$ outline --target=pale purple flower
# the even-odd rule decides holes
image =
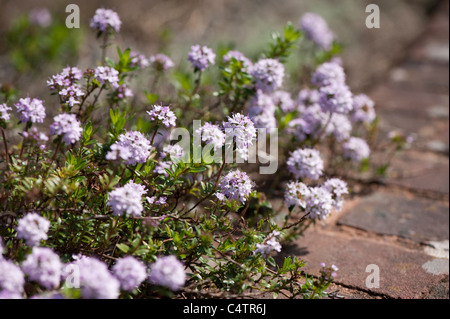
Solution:
[[[374,109],[375,104],[374,101],[364,94],[360,94],[353,97],[353,110],[351,114],[351,120],[356,123],[360,122],[368,124],[372,123],[376,118],[375,107]]]
[[[311,178],[309,179],[315,180],[319,179],[323,173],[324,165],[323,160],[321,159],[319,151],[312,149],[297,149],[296,151],[292,152],[290,157],[287,162],[288,170],[293,174],[296,179]]]
[[[6,298],[8,292],[10,296],[15,295],[20,295],[24,292],[25,277],[23,273],[20,268],[12,262],[8,260],[0,258],[0,293],[4,293]]]
[[[80,97],[84,96],[85,94],[81,89],[78,84],[74,84],[67,87],[62,88],[59,92],[60,98],[61,96],[62,103],[66,103],[71,107],[72,107],[77,104],[80,104]]]
[[[115,30],[115,32],[119,32],[122,23],[117,13],[110,9],[99,8],[95,11],[95,15],[93,17],[90,22],[90,27],[98,31],[105,32],[109,30]]]
[[[234,50],[229,50],[223,57],[223,62],[228,63],[230,62],[232,58],[236,59],[236,60],[241,62],[244,71],[247,70],[252,67],[253,64],[242,52]]]
[[[298,102],[298,107],[300,112],[304,112],[309,106],[318,104],[320,99],[320,94],[318,90],[308,89],[310,88],[307,88],[300,90],[297,100]]]
[[[253,252],[253,254],[261,253],[264,257],[268,255],[273,251],[275,251],[280,252],[282,247],[280,243],[278,242],[276,237],[280,235],[279,231],[275,230],[271,232],[261,244],[259,243],[256,244],[256,248]]]
[[[285,91],[274,91],[271,96],[274,104],[279,107],[283,111],[281,112],[288,113],[294,111],[296,107],[296,105],[293,100],[290,93]]]
[[[167,55],[160,53],[150,57],[150,62],[154,68],[158,71],[166,71],[171,68],[174,67],[174,62]]]
[[[243,205],[248,199],[253,190],[254,184],[251,180],[247,173],[241,171],[238,169],[228,173],[228,174],[221,178],[218,186],[220,190],[216,196],[220,199],[225,200],[234,201],[234,200],[238,201]]]
[[[321,48],[325,50],[330,50],[332,46],[334,39],[334,34],[330,29],[326,21],[320,16],[316,14],[312,13],[305,13],[300,20],[299,26],[301,30],[305,33],[306,37],[317,45]]]
[[[169,176],[168,172],[165,170],[170,170],[173,164],[171,161],[160,161],[155,167],[154,172],[158,174],[163,175],[167,177]]]
[[[340,179],[336,178],[331,178],[326,181],[323,185],[323,186],[327,191],[331,193],[334,201],[334,208],[339,211],[342,209],[344,202],[343,196],[349,193],[347,183],[344,181]]]
[[[108,195],[109,199],[108,200],[107,205],[111,207],[113,211],[113,216],[122,216],[124,215],[134,217],[141,217],[143,209],[142,201],[142,197],[146,192],[145,187],[132,181],[131,181],[122,187],[118,187],[111,191]]]
[[[109,84],[113,86],[111,87],[118,88],[119,86],[119,72],[115,69],[108,66],[97,66],[94,71],[94,75],[98,82],[103,85]]]
[[[18,221],[17,232],[17,237],[25,240],[28,246],[35,246],[39,245],[40,241],[48,239],[47,233],[50,227],[50,222],[46,219],[38,214],[33,212],[27,214]]]
[[[321,186],[316,187],[310,187],[308,193],[305,198],[306,205],[305,212],[309,214],[308,217],[312,219],[317,219],[322,220],[328,217],[332,210],[335,203],[333,199],[332,195],[328,190]]]
[[[276,106],[271,96],[264,93],[259,89],[251,101],[251,106],[250,106],[248,114],[253,123],[256,128],[264,128],[269,129],[277,127],[277,122],[275,116],[275,112]]]
[[[247,160],[248,158],[249,148],[253,143],[257,136],[256,131],[254,124],[250,118],[239,113],[235,113],[230,118],[229,116],[226,122],[223,122],[223,127],[224,127],[228,142],[229,144],[229,137],[232,137],[231,143],[236,143],[236,152],[242,159]]]
[[[76,143],[81,137],[83,130],[80,123],[77,119],[75,114],[62,113],[54,117],[54,121],[50,128],[50,135],[60,135],[65,144],[70,145]]]
[[[289,122],[288,127],[288,131],[295,135],[300,141],[304,141],[308,138],[317,138],[319,134],[327,123],[329,118],[329,115],[323,112],[321,108],[318,104],[312,104],[301,111],[299,117]]]
[[[346,115],[335,113],[333,113],[327,126],[326,131],[327,135],[334,136],[338,142],[342,142],[350,137],[352,129],[352,123]]]
[[[133,94],[132,90],[128,88],[126,84],[121,84],[116,88],[116,92],[115,93],[118,99],[123,100],[128,97],[132,97],[133,95]]]
[[[107,153],[106,157],[108,160],[112,160],[116,161],[120,159],[124,160],[127,165],[135,165],[139,163],[145,163],[150,156],[152,147],[149,140],[141,133],[137,131],[129,131],[120,135],[117,142],[111,145],[111,150]]]
[[[370,155],[370,148],[366,141],[364,139],[356,137],[351,137],[348,141],[343,144],[343,154],[344,158],[349,159],[354,162],[356,163],[360,163],[363,159],[367,159]]]
[[[46,115],[44,106],[43,101],[36,98],[32,99],[28,97],[19,99],[19,102],[15,104],[16,108],[17,108],[18,116],[22,123],[28,123],[26,122],[37,123],[43,123],[44,119]]]
[[[155,196],[151,196],[153,197],[146,197],[147,202],[151,205],[166,205],[167,203],[167,197],[162,197],[158,198]]]
[[[347,114],[353,110],[353,97],[351,92],[348,86],[342,83],[334,82],[329,85],[323,86],[319,89],[320,94],[320,98],[319,103],[321,107],[324,112]]]
[[[112,272],[114,276],[118,279],[120,283],[121,289],[130,292],[138,288],[143,281],[147,278],[147,272],[146,268],[142,262],[131,256],[127,256],[119,259],[116,263],[112,268]]]
[[[177,163],[185,156],[185,152],[183,148],[179,145],[177,144],[175,145],[168,145],[164,147],[162,152],[161,153],[161,158],[163,158],[170,157],[171,161],[175,163]]]
[[[325,62],[318,67],[312,76],[311,82],[315,85],[320,87],[330,85],[334,83],[345,84],[346,78],[345,72],[341,65],[331,62]]]
[[[145,55],[132,51],[130,53],[130,66],[132,67],[136,67],[142,69],[148,67],[150,64],[149,58],[148,60]]]
[[[282,85],[285,73],[284,66],[278,60],[272,59],[261,59],[252,66],[250,73],[253,77],[255,81],[255,87],[261,90],[266,93],[270,93],[280,88]]]
[[[120,292],[120,282],[110,273],[106,264],[98,259],[91,257],[83,257],[70,264],[78,267],[79,279],[80,281],[81,295],[83,299],[118,299]]]
[[[47,82],[47,86],[48,86],[53,90],[57,90],[59,91],[70,86],[75,84],[83,77],[83,73],[79,68],[75,67],[67,67],[63,69],[61,73],[52,76]]]
[[[211,65],[214,65],[215,63],[216,54],[214,53],[212,49],[211,49],[206,46],[201,46],[199,44],[191,46],[190,52],[188,54],[188,59],[191,63],[194,68],[194,69],[198,70],[203,71]]]
[[[49,10],[45,8],[36,8],[31,10],[29,14],[29,18],[30,24],[38,26],[45,28],[50,26],[52,22],[52,18],[51,14]]]
[[[177,119],[173,111],[172,112],[168,106],[157,105],[153,105],[151,110],[146,112],[147,113],[152,121],[156,121],[161,122],[164,126],[168,128],[172,126],[176,126],[176,121]]]
[[[31,252],[22,264],[22,270],[28,277],[32,281],[38,282],[40,285],[49,290],[55,289],[59,286],[61,278],[63,266],[58,255],[49,248],[43,247],[34,247]]]
[[[5,104],[0,104],[0,120],[7,121],[9,121],[10,117],[10,114],[7,112],[12,110],[13,109],[9,107]]]
[[[23,296],[19,293],[15,292],[11,292],[7,290],[0,290],[0,300],[1,300],[5,299],[10,300],[17,299],[15,300],[23,299]],[[1,288],[1,284],[0,286]]]
[[[175,256],[171,255],[170,256],[160,257],[150,266],[150,270],[149,281],[152,284],[162,286],[168,288],[173,291],[177,291],[184,286],[186,280],[186,276],[183,265]]]
[[[209,145],[213,145],[214,146],[214,150],[217,150],[223,147],[225,143],[225,133],[221,130],[219,126],[206,122],[203,126],[198,129],[197,128],[196,134],[200,135],[203,142],[205,142]]]
[[[304,209],[306,208],[306,202],[305,198],[310,194],[309,188],[306,184],[296,181],[292,181],[287,184],[284,196],[284,202],[287,207],[298,207]]]

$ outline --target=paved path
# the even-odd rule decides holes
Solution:
[[[394,160],[385,185],[376,186],[363,196],[357,196],[349,201],[344,210],[325,222],[307,230],[304,237],[298,239],[294,245],[285,249],[286,254],[298,256],[307,262],[306,272],[317,276],[322,261],[328,265],[335,264],[340,268],[336,282],[328,291],[337,291],[335,295],[346,298],[449,298],[449,59],[449,0],[443,2],[433,15],[424,33],[410,49],[405,59],[390,72],[384,82],[378,85],[369,95],[376,101],[382,134],[397,128],[408,134],[416,133],[416,140],[411,149],[405,151]],[[379,286],[374,278],[379,269]]]

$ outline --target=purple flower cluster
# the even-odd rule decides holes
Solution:
[[[24,289],[25,280],[25,276],[19,267],[12,262],[8,260],[0,258],[0,299],[4,298],[7,299],[20,299]]]
[[[223,62],[225,63],[229,63],[231,60],[233,58],[242,63],[242,69],[245,71],[249,70],[252,66],[253,64],[250,59],[247,58],[242,52],[234,50],[229,50],[223,57]]]
[[[324,112],[335,113],[347,114],[353,110],[353,98],[352,93],[347,85],[339,82],[333,82],[329,85],[320,87],[319,91],[320,93],[320,98],[319,103],[321,107]]]
[[[301,17],[299,25],[300,29],[305,33],[306,37],[317,45],[324,50],[330,50],[332,46],[334,39],[334,34],[330,29],[326,21],[320,16],[316,14],[312,13],[306,13]]]
[[[325,129],[326,134],[334,137],[338,142],[342,142],[346,140],[350,137],[352,130],[352,124],[349,119],[346,115],[337,113],[333,113]]]
[[[132,67],[136,67],[142,69],[143,69],[149,66],[150,64],[150,62],[145,55],[138,53],[134,51],[131,51],[130,54],[130,66]]]
[[[83,130],[80,123],[77,119],[75,114],[70,114],[64,113],[58,115],[54,117],[54,121],[50,128],[50,135],[60,135],[65,144],[70,145],[76,143],[81,137]]]
[[[214,65],[215,63],[216,54],[214,53],[212,49],[211,49],[206,46],[201,46],[198,44],[192,46],[190,51],[188,54],[188,59],[191,63],[194,69],[197,70],[203,71],[211,65]]]
[[[292,181],[287,184],[284,196],[284,201],[286,206],[289,207],[299,207],[303,209],[307,208],[306,207],[306,200],[305,198],[308,193],[309,195],[309,187],[305,184],[301,182]]]
[[[44,119],[46,115],[44,106],[43,101],[36,98],[32,99],[28,97],[26,98],[21,98],[15,105],[17,109],[18,115],[22,123],[28,123],[26,122],[37,123],[43,123]]]
[[[139,163],[145,163],[150,155],[152,147],[149,140],[141,133],[137,131],[129,131],[124,133],[119,136],[118,141],[111,146],[110,151],[106,155],[106,160],[116,161],[123,160],[128,165],[135,165]]]
[[[78,85],[74,84],[66,88],[60,89],[59,94],[63,102],[63,103],[67,103],[70,107],[72,107],[77,104],[80,104],[80,97],[85,95],[85,94]]]
[[[226,122],[223,122],[223,126],[227,137],[232,136],[233,138],[232,143],[236,142],[236,152],[242,159],[247,160],[248,158],[249,148],[253,143],[256,138],[256,129],[253,122],[250,118],[239,113],[235,113],[230,118],[229,116]]]
[[[316,180],[320,178],[323,173],[324,165],[323,160],[321,159],[319,151],[312,149],[298,149],[293,152],[287,162],[288,169],[294,176],[297,179],[310,178],[308,179]]]
[[[220,191],[216,195],[217,198],[222,201],[226,200],[232,201],[236,200],[243,204],[246,202],[252,192],[254,185],[250,178],[246,173],[241,171],[237,169],[228,173],[228,174],[221,178],[219,185]]]
[[[115,189],[108,194],[109,199],[108,200],[107,205],[111,207],[113,211],[113,216],[123,216],[123,215],[135,217],[141,217],[143,209],[142,201],[142,197],[146,192],[145,187],[132,181],[131,181],[122,187],[119,187]]]
[[[110,30],[114,30],[115,32],[119,32],[122,23],[117,13],[109,9],[100,8],[96,10],[95,14],[91,20],[90,27],[101,32],[105,32]]]
[[[47,82],[47,86],[48,86],[53,90],[58,90],[58,91],[64,88],[67,88],[75,84],[83,77],[83,73],[79,68],[75,67],[67,67],[63,69],[61,73],[52,76]]]
[[[62,264],[58,255],[49,248],[41,247],[34,247],[32,251],[25,260],[22,265],[23,272],[27,275],[30,280],[38,283],[45,288],[49,290],[57,288],[60,283],[62,272]]]
[[[154,69],[158,71],[166,71],[170,68],[174,67],[174,63],[167,55],[160,53],[150,57],[150,62]]]
[[[342,209],[344,202],[343,195],[348,194],[349,192],[348,187],[346,182],[340,179],[336,178],[331,178],[324,183],[323,186],[330,194],[331,192],[334,202],[334,207],[338,212]]]
[[[255,81],[255,87],[260,90],[266,93],[270,93],[280,88],[282,85],[285,73],[284,67],[278,60],[272,59],[261,59],[254,64],[250,71],[250,73],[253,77]]]
[[[264,93],[259,89],[256,94],[252,100],[248,115],[253,122],[256,128],[264,128],[269,129],[277,127],[277,122],[275,116],[275,112],[276,106],[272,97]]]
[[[294,111],[296,107],[296,105],[291,96],[290,93],[285,91],[280,90],[272,93],[272,97],[273,103],[281,109],[283,113],[288,113]]]
[[[40,241],[48,239],[47,233],[50,227],[50,222],[46,219],[38,214],[33,212],[27,214],[18,221],[17,229],[17,237],[25,240],[28,246],[35,246],[39,245]]]
[[[356,137],[350,137],[343,145],[343,154],[344,158],[348,159],[356,163],[360,163],[363,159],[367,159],[370,155],[370,148],[366,141],[364,139]]]
[[[209,145],[213,145],[214,149],[214,150],[218,150],[224,146],[226,137],[224,132],[223,132],[219,126],[212,124],[207,122],[200,128],[196,131],[196,134],[200,135],[203,142],[205,142]]]
[[[96,79],[99,83],[103,85],[110,84],[112,87],[117,88],[119,87],[119,73],[116,69],[106,66],[98,66],[94,71],[94,75]]]
[[[147,270],[145,266],[138,260],[131,256],[127,256],[123,258],[120,258],[112,268],[112,272],[115,277],[119,280],[121,289],[130,292],[138,288],[143,281],[147,278]]]
[[[360,94],[353,97],[353,110],[351,114],[351,121],[358,123],[364,123],[369,124],[373,122],[376,118],[375,107],[374,109],[375,104],[374,101],[364,94]]]
[[[160,122],[165,126],[168,128],[172,126],[176,126],[176,121],[177,119],[174,113],[170,109],[168,106],[156,105],[154,105],[150,111],[146,111],[152,121],[156,121]]]
[[[253,252],[253,254],[257,254],[258,253],[262,254],[264,257],[268,255],[273,251],[275,251],[280,252],[282,247],[280,243],[278,242],[276,237],[280,235],[279,231],[274,230],[267,236],[265,240],[261,243],[256,244],[256,248]]]
[[[7,121],[9,121],[10,117],[10,113],[9,115],[8,111],[13,110],[5,104],[0,104],[0,120]]]
[[[50,26],[52,22],[52,18],[51,14],[49,10],[45,8],[35,8],[30,11],[29,16],[29,20],[31,25],[39,26],[40,27],[45,28]]]
[[[345,72],[342,66],[337,63],[331,62],[327,62],[322,64],[317,68],[312,76],[311,80],[312,84],[313,84],[319,87],[326,86],[330,85],[334,83],[346,83],[346,77]]]
[[[184,286],[186,280],[186,276],[183,265],[176,257],[171,255],[171,256],[160,257],[151,265],[150,269],[149,282],[152,284],[162,286],[168,288],[173,291],[177,291]]]

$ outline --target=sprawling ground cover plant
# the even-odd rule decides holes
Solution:
[[[338,269],[323,264],[320,277],[312,277],[302,272],[305,262],[295,257],[276,258],[285,243],[300,236],[307,227],[341,209],[350,190],[346,180],[374,167],[377,173],[385,173],[389,161],[376,164],[370,161],[371,145],[375,138],[377,122],[373,101],[364,94],[354,95],[346,83],[346,75],[338,55],[340,48],[325,21],[313,13],[304,14],[297,27],[287,23],[282,34],[275,33],[266,51],[253,61],[235,49],[216,53],[206,45],[194,44],[186,57],[191,67],[190,74],[174,70],[176,65],[169,56],[159,53],[148,57],[130,49],[116,48],[117,56],[110,59],[114,34],[120,31],[122,23],[118,14],[108,9],[98,9],[90,24],[98,38],[102,57],[100,63],[85,69],[70,65],[46,80],[54,99],[50,101],[26,96],[16,98],[5,89],[1,95],[0,118],[3,151],[0,174],[0,298],[209,298],[278,296],[312,298],[324,296]],[[305,46],[309,52],[300,71],[302,80],[294,93],[283,89],[287,82],[285,64],[288,59],[302,54]],[[386,140],[396,152],[410,141],[394,131]],[[268,199],[276,190],[283,193],[285,210],[273,208]],[[150,72],[154,79],[148,86],[139,82],[142,72]],[[7,133],[20,135],[20,142],[15,146],[6,138]],[[265,174],[260,169],[269,162],[274,162],[277,169]],[[49,108],[58,109],[57,115],[48,120],[46,113]]]

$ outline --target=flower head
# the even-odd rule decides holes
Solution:
[[[320,65],[316,70],[313,75],[311,80],[313,84],[320,87],[330,85],[334,83],[344,84],[346,80],[346,76],[344,70],[340,64],[332,62],[327,62]]]
[[[49,290],[55,289],[59,286],[62,273],[62,264],[58,255],[49,248],[43,247],[34,247],[31,254],[27,256],[25,260],[22,265],[23,270],[30,280],[37,282],[44,287]]]
[[[47,233],[51,224],[48,220],[36,213],[32,212],[27,214],[18,221],[17,232],[17,237],[25,240],[27,245],[31,246],[35,246],[39,245],[40,241],[48,239]]]
[[[233,58],[242,63],[242,69],[245,71],[252,67],[253,64],[252,63],[242,52],[234,50],[229,50],[223,57],[223,62],[228,63],[230,62],[232,58]]]
[[[364,94],[360,94],[353,97],[353,110],[351,114],[351,120],[354,122],[360,122],[368,124],[372,123],[376,118],[375,107],[374,109],[375,104],[374,101]]]
[[[13,110],[5,104],[0,104],[0,120],[7,121],[10,119],[10,113],[9,115],[8,111]]]
[[[312,149],[298,149],[293,152],[287,162],[288,169],[297,179],[302,178],[309,178],[313,180],[317,180],[323,174],[324,164],[322,159],[321,159],[319,151]]]
[[[263,256],[267,256],[269,254],[273,251],[275,251],[280,252],[282,247],[280,243],[278,242],[276,237],[280,235],[279,231],[274,230],[267,236],[265,240],[261,243],[256,244],[256,249],[252,252],[255,254],[259,253],[263,255]]]
[[[201,46],[197,44],[192,46],[190,51],[188,54],[188,59],[191,63],[194,68],[194,69],[198,70],[203,71],[211,65],[214,65],[216,56],[214,52],[209,48],[206,46]]]
[[[336,82],[332,82],[331,84],[326,86],[322,86],[319,90],[320,94],[320,98],[319,103],[321,107],[324,112],[347,114],[353,109],[353,97],[351,92],[348,86],[342,83]]]
[[[368,158],[370,155],[370,148],[365,140],[362,139],[357,137],[351,137],[348,141],[343,144],[343,154],[344,158],[349,159],[355,163],[359,163],[364,159]]]
[[[145,163],[150,155],[152,147],[149,140],[141,133],[137,131],[129,131],[120,135],[117,142],[112,145],[110,151],[106,154],[106,159],[115,161],[119,160],[123,160],[128,165],[135,165],[139,163]]]
[[[323,186],[327,191],[331,193],[334,201],[334,206],[339,212],[342,208],[344,203],[343,195],[347,194],[349,193],[347,183],[340,179],[336,178],[331,178],[325,182]]]
[[[25,277],[23,273],[19,267],[12,262],[8,260],[0,258],[0,293],[9,293],[13,295],[21,295],[24,289]]]
[[[253,143],[256,138],[256,130],[255,126],[253,122],[250,118],[239,113],[237,113],[228,118],[226,122],[223,122],[223,126],[227,137],[233,137],[232,144],[235,140],[236,144],[236,151],[241,158],[245,160],[248,159],[249,148]]]
[[[295,110],[296,106],[289,92],[278,90],[280,91],[277,91],[273,92],[271,96],[274,104],[279,107],[283,111],[281,112],[287,113],[291,112]]]
[[[150,267],[149,283],[153,284],[163,286],[172,290],[172,291],[176,291],[185,285],[186,277],[183,264],[173,255],[158,258]]]
[[[317,45],[324,50],[330,50],[332,46],[334,40],[334,36],[333,32],[329,28],[327,22],[320,16],[316,14],[312,13],[305,13],[301,18],[300,23],[300,29],[305,32],[306,37]]]
[[[99,83],[103,85],[110,84],[112,87],[117,88],[119,87],[119,72],[115,69],[108,66],[97,66],[94,71],[94,75],[96,79]]]
[[[95,11],[95,14],[90,23],[90,27],[96,30],[104,32],[111,30],[114,30],[115,32],[119,32],[122,23],[117,13],[109,9],[100,8]]]
[[[42,123],[46,115],[44,106],[41,100],[34,98],[32,99],[28,97],[19,99],[19,102],[15,104],[18,114],[20,120],[23,123],[31,122],[32,123]]]
[[[62,113],[54,117],[54,121],[50,128],[50,135],[61,135],[63,140],[65,144],[70,145],[76,143],[81,137],[83,130],[80,123],[77,119],[75,114]]]
[[[170,109],[168,106],[156,105],[154,105],[150,111],[147,111],[147,113],[150,117],[151,120],[161,122],[164,126],[168,128],[172,126],[176,126],[176,121],[177,119],[174,113]]]
[[[305,198],[309,195],[310,191],[308,186],[301,182],[296,181],[292,181],[287,184],[284,196],[284,202],[287,207],[297,207],[305,209],[306,207],[306,202]]]
[[[174,67],[174,62],[167,55],[160,53],[150,57],[150,63],[152,64],[153,68],[157,70],[158,71],[166,71],[170,68]]]
[[[203,142],[205,142],[214,146],[214,150],[218,150],[218,149],[222,148],[225,143],[225,134],[219,126],[206,122],[203,126],[198,129],[197,128],[196,134],[200,135]]]
[[[131,181],[122,187],[118,187],[109,193],[109,198],[107,204],[109,206],[112,208],[114,216],[121,216],[125,215],[135,217],[140,217],[142,213],[143,209],[142,201],[142,197],[146,192],[145,187],[132,181]]]
[[[314,219],[318,219],[323,220],[329,216],[335,203],[332,195],[328,190],[321,186],[316,187],[310,187],[309,192],[305,198],[306,204],[305,212],[309,214],[309,218]]]
[[[130,66],[132,67],[136,67],[142,69],[148,67],[150,63],[149,59],[147,59],[145,55],[137,53],[138,52],[131,51],[130,54]]]
[[[145,266],[140,261],[135,258],[131,256],[127,256],[123,258],[120,258],[117,262],[112,268],[112,272],[115,277],[119,280],[120,284],[122,290],[128,291],[132,291],[139,287],[142,282],[146,279],[147,275],[147,271]]]
[[[250,178],[246,173],[239,170],[235,170],[230,172],[222,178],[218,186],[219,186],[220,192],[216,196],[220,199],[227,199],[231,201],[236,200],[243,204],[247,201],[249,197],[252,192],[254,185]]]
[[[259,89],[251,102],[251,105],[249,109],[249,116],[256,128],[264,128],[269,129],[277,127],[277,122],[275,116],[275,112],[276,106],[272,97],[264,93]]]
[[[284,67],[278,60],[272,59],[261,59],[256,63],[252,66],[250,73],[253,77],[255,81],[256,88],[261,90],[264,92],[269,93],[279,89],[282,85],[285,73]]]

